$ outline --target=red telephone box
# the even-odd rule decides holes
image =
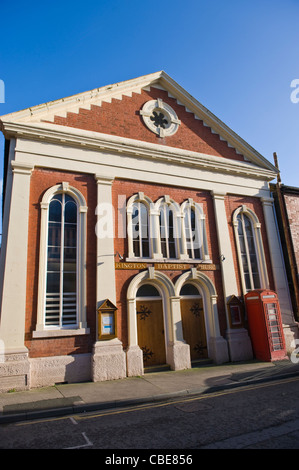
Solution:
[[[286,350],[279,303],[277,294],[269,290],[255,290],[245,294],[245,301],[248,319],[248,326],[254,352],[256,358],[265,361],[273,361],[287,359],[287,355]]]

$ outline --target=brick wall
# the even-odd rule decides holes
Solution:
[[[181,188],[145,183],[126,180],[115,180],[112,189],[113,204],[115,208],[118,207],[118,196],[125,196],[126,201],[133,195],[139,192],[143,192],[147,196],[154,202],[165,195],[168,195],[179,204],[183,203],[186,199],[191,198],[196,202],[202,204],[203,210],[206,215],[206,227],[209,253],[211,258],[214,263],[219,265],[219,256],[217,240],[215,236],[216,231],[213,202],[211,195],[208,191],[196,190],[191,190],[187,188]],[[118,311],[118,325],[122,335],[122,341],[126,347],[128,341],[127,334],[127,302],[126,297],[127,289],[131,281],[139,271],[137,270],[116,270],[116,295]],[[221,332],[224,334],[226,327],[226,320],[223,300],[221,272],[220,269],[216,271],[208,271],[204,273],[212,280],[216,288],[218,296],[218,308]],[[128,254],[128,246],[127,239],[121,238],[115,238],[115,250],[126,257]],[[167,271],[161,271],[175,283],[177,279],[184,271]],[[115,232],[118,233],[118,218],[116,212],[115,217]]]
[[[288,216],[290,230],[294,251],[297,267],[297,273],[299,269],[299,194],[284,194],[285,203]]]
[[[96,245],[95,226],[96,222],[95,211],[97,200],[96,184],[93,175],[85,175],[40,169],[35,169],[32,174],[31,183],[28,252],[27,293],[25,337],[25,343],[30,352],[30,357],[41,357],[46,356],[90,352],[96,338]],[[39,339],[32,339],[32,332],[35,328],[37,315],[37,300],[40,226],[40,202],[45,191],[50,187],[65,181],[78,189],[84,196],[88,205],[87,222],[87,319],[88,325],[91,329],[91,334],[86,336]],[[115,210],[115,250],[126,257],[128,253],[128,247],[127,238],[118,237],[118,201],[120,197],[126,201],[133,195],[141,191],[154,202],[167,194],[179,204],[190,198],[202,205],[206,220],[206,227],[209,255],[214,264],[219,265],[219,255],[212,195],[207,191],[184,188],[178,188],[170,186],[116,179],[113,183],[112,190],[113,203]],[[241,287],[233,227],[231,222],[234,210],[244,204],[255,212],[261,223],[261,228],[270,284],[270,289],[274,287],[262,206],[261,202],[255,198],[228,195],[225,200],[228,222],[238,286],[238,295],[241,295]],[[125,348],[128,344],[127,327],[127,305],[126,296],[128,285],[139,270],[116,270],[116,299],[118,310],[118,326],[119,336]],[[224,335],[227,327],[226,323],[221,271],[217,270],[204,272],[214,284],[218,295],[217,301],[221,334]],[[174,283],[183,271],[163,271]]]

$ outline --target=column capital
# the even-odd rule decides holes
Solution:
[[[12,162],[11,160],[11,165],[13,173],[28,175],[31,175],[32,170],[34,169],[34,165],[32,165],[20,162],[16,162],[14,159]]]
[[[112,185],[113,181],[114,181],[114,177],[108,176],[97,174],[94,175],[97,184],[106,185]]]
[[[224,191],[218,191],[212,190],[211,192],[211,196],[212,195],[214,199],[224,199],[224,197],[228,194]]]
[[[260,199],[263,205],[268,205],[272,206],[274,201],[275,200],[271,197],[264,197]]]

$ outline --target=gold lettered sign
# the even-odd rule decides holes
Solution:
[[[119,269],[130,270],[130,269],[134,270],[145,269],[148,267],[147,263],[143,263],[127,262],[116,262],[115,265],[115,269]]]
[[[154,266],[156,270],[186,270],[190,269],[190,265],[189,264],[177,263],[156,263]]]
[[[214,264],[199,264],[196,266],[197,270],[204,271],[214,271],[220,268]]]

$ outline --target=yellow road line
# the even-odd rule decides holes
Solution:
[[[107,416],[139,411],[185,403],[203,400],[221,396],[264,388],[279,384],[283,384],[298,381],[299,377],[294,377],[292,378],[284,379],[258,384],[246,385],[226,390],[222,390],[215,392],[203,394],[199,396],[187,398],[183,398],[176,400],[172,400],[159,403],[149,403],[149,404],[133,406],[128,408],[113,410],[105,410],[98,412],[85,412],[89,414],[80,414],[66,415],[66,416],[41,419],[16,423],[17,426],[21,426],[46,422],[57,421],[73,418],[78,421],[97,418],[103,416]]]

